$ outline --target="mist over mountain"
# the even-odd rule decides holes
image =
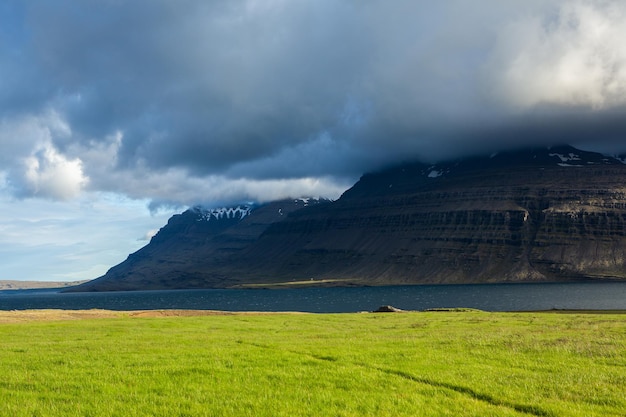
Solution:
[[[335,196],[362,173],[408,157],[433,161],[519,147],[550,145],[562,140],[585,147],[626,151],[623,134],[626,124],[626,55],[622,46],[626,33],[626,4],[615,0],[529,0],[516,3],[486,0],[479,5],[462,0],[450,0],[444,3],[421,0],[342,2],[323,0],[305,2],[234,0],[225,3],[188,0],[184,7],[165,0],[106,1],[35,1],[5,0],[0,8],[0,72],[7,82],[0,86],[0,167],[10,184],[6,191],[19,198],[36,197],[68,201],[87,192],[116,192],[135,199],[148,198],[153,204],[282,199],[293,194]]]
[[[538,282],[616,279],[626,279],[626,166],[620,159],[567,146],[506,152],[433,164],[408,163],[365,175],[337,200],[296,199],[213,210],[195,207],[173,217],[146,246],[100,278],[77,287],[78,291],[133,290],[187,288],[219,288],[321,285],[330,286],[517,282]]]

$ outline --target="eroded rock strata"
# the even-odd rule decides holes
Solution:
[[[197,221],[192,210],[172,219],[148,245],[99,279],[80,287],[85,290],[229,287],[283,283],[333,285],[363,285],[561,281],[585,279],[622,279],[626,277],[626,165],[617,159],[568,147],[557,147],[499,154],[432,165],[412,163],[365,175],[337,201],[320,204],[275,203],[251,209],[244,218],[212,226]]]

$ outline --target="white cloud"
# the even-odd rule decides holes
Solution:
[[[66,156],[57,149],[53,142],[66,142],[72,139],[72,133],[71,129],[64,119],[56,112],[51,109],[38,115],[28,115],[11,119],[1,119],[0,124],[0,170],[5,171],[6,182],[13,193],[21,197],[39,197],[66,200],[78,196],[89,180],[83,170],[83,163],[79,158]]]
[[[62,200],[66,200],[77,197],[88,182],[88,178],[84,174],[81,159],[69,159],[60,153],[49,143],[43,143],[32,154],[23,160],[23,174],[21,179],[23,187],[22,192],[29,196],[34,196]]]
[[[116,189],[133,198],[140,199],[151,198],[154,202],[153,207],[157,207],[161,204],[172,205],[180,207],[201,203],[211,206],[229,204],[245,201],[267,202],[275,200],[294,197],[309,196],[331,198],[338,198],[351,184],[343,184],[332,177],[310,177],[286,179],[269,179],[231,178],[219,175],[212,175],[204,177],[190,177],[186,171],[179,169],[170,169],[163,172],[147,172],[140,178],[132,174],[136,171],[123,172],[119,171],[109,179],[113,183],[117,183]]]
[[[539,104],[549,104],[583,106],[600,109],[626,103],[626,50],[623,43],[626,38],[626,10],[624,2],[587,0],[557,3],[553,13],[547,13],[543,8],[542,13],[530,14],[503,27],[494,55],[495,59],[493,70],[506,100],[522,107],[529,107]]]

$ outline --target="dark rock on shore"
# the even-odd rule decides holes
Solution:
[[[389,312],[393,313],[404,312],[404,310],[394,307],[390,305],[384,305],[373,311],[375,313],[389,313]]]

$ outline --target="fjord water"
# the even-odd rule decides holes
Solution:
[[[248,289],[210,290],[178,290],[86,293],[63,293],[53,290],[12,290],[0,291],[0,310],[49,309],[66,309],[70,310],[87,309],[131,310],[156,309],[198,309],[232,311],[298,311],[324,313],[369,311],[385,304],[408,310],[422,310],[432,308],[474,308],[489,311],[518,311],[564,309],[595,309],[599,310],[626,309],[626,282],[606,283],[524,284],[394,286],[380,287],[284,289],[274,290]]]

